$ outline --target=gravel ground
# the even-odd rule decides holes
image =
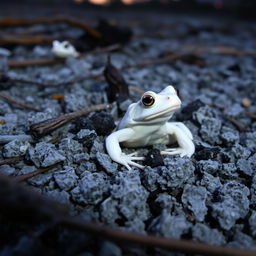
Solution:
[[[130,98],[121,104],[121,111],[114,108],[109,112],[93,113],[61,128],[51,134],[35,141],[14,140],[0,146],[0,160],[11,157],[24,156],[24,161],[15,164],[0,166],[0,172],[12,176],[28,173],[38,168],[59,164],[55,169],[28,179],[25,183],[34,190],[59,202],[69,205],[71,214],[116,228],[171,238],[184,238],[209,244],[256,250],[256,121],[245,113],[256,113],[256,90],[255,55],[239,56],[203,52],[200,56],[202,65],[188,60],[180,60],[169,63],[126,69],[122,72],[128,84],[143,90],[159,91],[170,84],[179,89],[183,105],[172,120],[181,121],[189,127],[193,134],[196,151],[192,158],[164,157],[162,165],[154,167],[147,166],[144,171],[134,168],[130,171],[111,161],[104,147],[104,141],[109,131],[106,127],[113,127],[113,120],[122,116],[130,103],[141,97],[133,91]],[[255,33],[255,23],[233,22],[208,18],[181,18],[164,16],[162,20],[161,35],[157,34],[156,27],[133,26],[134,39],[124,47],[123,51],[116,52],[111,55],[113,64],[119,68],[150,58],[156,58],[168,51],[175,51],[185,45],[202,46],[226,46],[244,50],[256,50]],[[56,116],[96,104],[107,103],[105,89],[107,85],[104,80],[89,79],[59,88],[40,88],[32,85],[0,83],[1,92],[33,106],[41,108],[43,112],[36,112],[17,108],[0,98],[0,120],[6,121],[0,124],[0,135],[9,135],[25,134],[30,125]],[[49,84],[64,82],[70,79],[94,73],[102,73],[107,60],[107,53],[90,55],[81,59],[67,58],[65,63],[52,66],[9,69],[8,74],[15,78],[25,78]],[[149,253],[140,248],[122,246],[109,242],[103,242],[97,245],[98,251],[89,246],[90,240],[79,233],[64,231],[55,228],[47,233],[49,238],[55,239],[56,245],[51,247],[51,256],[62,250],[63,255],[132,255],[141,255]],[[35,251],[43,248],[49,254],[49,241],[40,238],[40,247],[31,233],[22,232],[23,228],[18,228],[19,232],[15,239],[0,246],[0,255],[34,255]],[[31,48],[16,46],[11,51],[11,58],[21,59],[46,57],[51,55],[50,46],[36,46]],[[151,148],[140,148],[140,155],[146,155],[153,149],[162,149],[164,145],[156,145]],[[72,35],[80,35],[81,31],[64,27]],[[151,255],[168,255],[163,250],[154,250]],[[60,93],[64,95],[64,100],[57,100],[51,96]],[[60,134],[62,138],[54,144],[48,142]],[[51,25],[51,31],[58,30],[60,25]],[[46,29],[38,25],[34,29]],[[5,226],[6,233],[11,231]],[[124,149],[130,153],[133,149]]]

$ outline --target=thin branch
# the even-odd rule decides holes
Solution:
[[[67,123],[73,121],[78,118],[85,115],[89,114],[91,112],[98,111],[106,109],[108,109],[112,106],[109,104],[98,104],[100,105],[96,105],[89,107],[84,108],[78,111],[62,115],[58,117],[50,119],[47,120],[36,124],[31,125],[30,129],[30,133],[34,136],[37,137],[41,137],[47,134],[51,133],[51,132]]]
[[[24,45],[30,45],[47,44],[51,44],[53,40],[58,39],[60,38],[58,38],[46,35],[19,35],[19,36],[11,34],[1,34],[0,37],[0,45],[11,45],[15,44]]]
[[[16,163],[21,161],[25,158],[22,156],[17,156],[19,157],[14,157],[5,159],[0,161],[0,166],[3,165],[8,165]]]
[[[72,18],[59,16],[60,17],[44,17],[32,20],[25,19],[21,19],[9,18],[0,19],[0,27],[7,27],[24,26],[28,26],[40,24],[50,24],[63,23],[67,24],[71,26],[77,27],[85,31],[87,34],[96,39],[100,39],[101,38],[101,34],[96,30],[84,22],[73,19]]]
[[[76,218],[65,218],[59,221],[66,226],[71,228],[92,234],[108,239],[118,241],[123,241],[149,247],[155,247],[178,251],[184,253],[205,255],[214,256],[255,256],[255,252],[236,249],[227,248],[219,246],[215,246],[191,241],[170,239],[166,238],[140,234],[132,232],[118,230],[107,227],[101,226],[93,223],[89,223],[83,222]]]
[[[23,60],[9,59],[8,62],[8,66],[11,68],[18,68],[32,66],[40,66],[51,65],[59,63],[63,63],[65,60],[65,58],[42,58],[40,59],[27,59]]]
[[[247,130],[240,122],[231,117],[227,115],[224,115],[225,118],[229,121],[241,132],[246,132]]]
[[[256,114],[246,111],[245,114],[246,115],[255,120],[256,120]]]
[[[0,98],[2,98],[10,103],[11,103],[25,109],[32,110],[38,112],[40,112],[43,111],[39,109],[34,107],[18,101],[17,100],[13,98],[8,96],[1,93],[0,94]]]
[[[24,175],[15,176],[13,179],[18,182],[20,182],[28,179],[37,175],[41,174],[50,170],[53,169],[59,165],[59,163],[52,165],[48,167],[36,169],[36,170],[29,173],[23,174]]]
[[[18,68],[32,66],[39,66],[52,65],[65,62],[65,58],[41,58],[39,59],[31,59],[21,60],[9,59],[8,62],[8,66],[12,68]],[[76,58],[81,58],[90,55],[105,53],[117,50],[121,48],[122,47],[118,44],[114,44],[106,47],[97,48],[97,49],[83,53],[82,53]]]

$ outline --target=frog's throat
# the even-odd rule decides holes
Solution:
[[[141,118],[134,119],[134,121],[145,121],[154,119],[160,116],[163,117],[168,117],[173,114],[174,111],[180,108],[180,105],[176,105],[164,110],[157,113],[146,116],[145,116]]]

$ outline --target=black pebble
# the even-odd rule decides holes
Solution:
[[[183,114],[181,116],[182,120],[180,121],[187,120],[191,120],[192,118],[192,116],[193,112],[197,111],[199,108],[205,106],[205,104],[201,101],[199,99],[197,100],[196,100],[190,103],[182,109],[181,113]]]
[[[97,112],[90,117],[82,117],[77,120],[75,124],[75,132],[77,132],[83,129],[95,130],[98,136],[99,135],[105,136],[108,135],[113,131],[116,126],[114,122],[114,121],[113,117],[109,114],[105,112]]]
[[[104,136],[108,135],[112,132],[116,125],[115,125],[113,117],[109,114],[105,112],[97,112],[91,116],[90,119],[92,122],[94,126],[94,128],[98,135],[102,135]]]
[[[146,156],[145,163],[144,161],[145,165],[152,167],[163,166],[164,164],[163,158],[158,149],[154,149],[150,150]]]

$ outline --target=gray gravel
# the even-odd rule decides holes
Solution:
[[[206,65],[202,67],[179,60],[169,63],[126,69],[122,71],[125,78],[129,85],[145,90],[159,91],[171,83],[179,90],[183,105],[181,110],[174,116],[172,120],[184,122],[193,133],[196,151],[192,158],[164,156],[164,165],[155,167],[148,166],[142,171],[134,168],[130,171],[111,160],[106,152],[104,142],[106,137],[114,127],[113,118],[121,117],[130,103],[139,100],[140,95],[132,91],[129,99],[120,104],[120,109],[89,115],[59,129],[47,136],[37,140],[27,141],[16,139],[0,145],[0,160],[11,157],[24,156],[24,161],[14,164],[0,166],[0,172],[10,176],[25,174],[40,168],[58,164],[55,169],[31,178],[24,183],[46,196],[69,206],[73,215],[121,229],[171,238],[183,238],[215,245],[219,245],[256,250],[256,122],[246,112],[256,113],[256,89],[255,56],[233,56],[221,54],[200,54]],[[4,85],[0,92],[44,110],[38,113],[17,108],[0,98],[0,120],[6,121],[0,127],[0,135],[26,134],[29,125],[94,104],[107,103],[105,90],[107,86],[105,81],[88,79],[66,87],[41,89],[30,85]],[[168,38],[138,37],[123,47],[125,51],[112,53],[112,62],[119,67],[138,62],[148,58],[156,58],[165,51],[174,51],[183,45],[228,46],[240,49],[256,49],[253,24],[245,23],[225,23],[230,25],[230,32],[224,34],[216,28],[207,33],[200,24],[222,26],[218,21],[204,18],[198,19],[184,17],[182,21],[175,17],[161,20],[164,25],[173,27],[166,31]],[[87,56],[80,59],[68,58],[65,63],[51,66],[26,68],[9,70],[8,75],[15,77],[24,77],[51,84],[94,73],[101,73],[106,63],[107,53],[97,55]],[[146,251],[142,248],[130,248],[106,241],[99,246],[98,255],[126,255],[133,252],[143,255]],[[33,49],[17,46],[10,52],[12,58],[36,58],[51,55],[49,46],[38,46]],[[18,252],[32,247],[36,242],[31,238],[24,235],[12,243]],[[61,93],[65,96],[63,103],[49,96]],[[153,148],[138,148],[139,154],[145,156]],[[97,255],[91,250],[86,248],[80,255]],[[247,107],[241,103],[246,96],[252,104]],[[13,252],[7,244],[0,256],[7,252]],[[53,144],[48,142],[60,135],[63,136]],[[195,34],[188,32],[191,26],[199,31]],[[154,255],[166,255],[164,251],[156,250]],[[6,70],[5,62],[1,61],[0,70]],[[137,28],[134,34],[143,32],[143,28]],[[124,149],[124,153],[132,153],[134,149]],[[156,149],[166,148],[164,145],[155,145]],[[243,127],[244,131],[238,129],[236,121]],[[0,55],[6,51],[0,49]]]

